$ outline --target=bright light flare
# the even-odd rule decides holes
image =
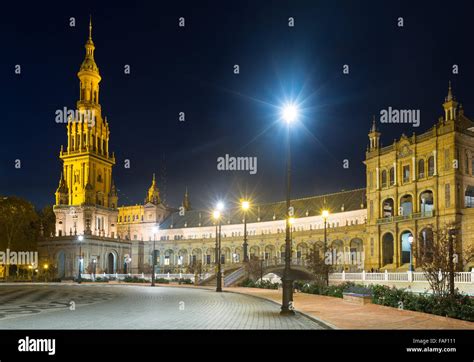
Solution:
[[[290,104],[285,105],[282,109],[282,116],[283,120],[289,124],[295,122],[298,116],[298,107],[295,105],[290,103]]]
[[[223,211],[224,209],[224,204],[221,200],[220,202],[218,202],[216,207],[218,211]]]

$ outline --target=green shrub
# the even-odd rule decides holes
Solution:
[[[279,285],[278,283],[272,283],[271,281],[267,280],[261,280],[255,283],[255,287],[259,288],[268,289],[278,289]]]
[[[279,285],[279,283],[272,283],[271,281],[267,280],[260,280],[256,282],[248,278],[246,279],[240,283],[240,286],[245,287],[255,288],[270,289],[278,289]]]
[[[133,283],[146,283],[150,282],[145,279],[136,277],[137,276],[131,277],[132,276],[128,276],[123,279],[124,282]]]
[[[183,284],[188,285],[194,284],[194,282],[190,279],[188,278],[186,279],[183,278],[178,280],[179,284]]]
[[[249,278],[247,278],[243,280],[240,284],[240,286],[245,287],[253,287],[251,288],[255,287],[255,282]]]
[[[438,315],[470,321],[474,321],[474,299],[468,296],[457,293],[452,296],[441,297],[430,294],[424,294],[418,295],[402,289],[390,288],[386,286],[374,285],[372,287],[373,295],[372,299],[373,303],[392,307],[399,308]]]
[[[307,282],[296,281],[294,284],[295,288],[301,292],[305,293],[329,296],[341,298],[343,297],[343,293],[350,288],[355,287],[355,284],[351,282],[346,282],[336,285],[327,286],[323,283]]]

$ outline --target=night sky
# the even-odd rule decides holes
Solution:
[[[95,5],[83,2],[77,4],[17,2],[2,3],[0,78],[0,97],[2,105],[0,155],[0,194],[21,196],[30,200],[38,207],[53,203],[61,169],[59,147],[67,144],[66,126],[55,122],[55,111],[64,107],[74,108],[79,95],[78,69],[84,57],[90,13],[93,21],[93,39],[96,47],[95,58],[102,77],[100,99],[103,115],[107,116],[111,131],[110,150],[115,152],[114,180],[119,190],[119,204],[142,203],[154,172],[168,204],[178,206],[187,185],[193,206],[207,208],[217,199],[224,198],[231,202],[246,192],[258,202],[283,201],[285,194],[285,128],[280,119],[279,106],[291,98],[300,104],[302,114],[298,124],[292,130],[293,176],[293,198],[365,187],[364,158],[372,115],[388,107],[421,110],[421,127],[393,124],[379,125],[384,146],[403,133],[423,132],[432,126],[442,114],[441,105],[447,93],[448,80],[452,80],[454,93],[463,105],[467,116],[474,113],[472,37],[473,2],[351,1],[252,1],[132,2]],[[254,175],[241,171],[217,171],[217,158],[225,155],[258,157],[258,173]],[[178,17],[185,17],[186,28],[178,27]],[[14,169],[15,158],[22,160],[22,169]],[[178,122],[178,112],[185,112],[186,122]],[[397,27],[397,17],[404,17],[404,28]],[[452,75],[452,64],[459,65],[459,75]],[[76,17],[76,27],[69,27],[69,17]],[[295,27],[288,27],[288,17],[295,17]],[[131,75],[124,74],[124,64],[131,65]],[[131,159],[131,169],[124,169],[124,159]],[[14,73],[15,64],[21,64],[21,76]],[[343,75],[343,64],[349,64],[350,74]],[[350,169],[343,169],[343,159],[349,159]],[[234,64],[240,65],[240,74],[234,74]]]

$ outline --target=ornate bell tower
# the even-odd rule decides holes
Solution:
[[[115,163],[114,155],[109,155],[109,140],[110,132],[107,120],[102,117],[99,99],[99,85],[101,78],[99,71],[94,59],[94,52],[95,48],[92,38],[92,23],[89,23],[89,37],[85,45],[86,52],[85,57],[77,74],[80,82],[80,95],[74,115],[68,118],[67,129],[68,141],[66,151],[61,150],[60,157],[63,162],[63,169],[64,179],[68,192],[67,205],[78,206],[84,204],[116,208],[117,204],[112,188],[112,167]]]
[[[60,158],[63,162],[63,170],[58,188],[56,192],[56,203],[55,210],[57,218],[57,229],[62,230],[62,234],[93,234],[103,236],[111,235],[115,226],[117,210],[118,199],[112,176],[112,168],[115,163],[115,157],[109,153],[109,142],[110,132],[107,120],[102,115],[99,99],[101,77],[94,56],[95,47],[92,37],[92,21],[89,25],[89,36],[85,45],[85,57],[77,74],[79,81],[79,99],[76,105],[76,110],[67,112],[67,146],[65,151],[61,145]],[[69,218],[68,209],[73,210],[74,220]]]

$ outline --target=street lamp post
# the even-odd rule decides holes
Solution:
[[[215,240],[215,267],[217,267],[218,259],[218,251],[219,241],[218,237],[219,229],[218,221],[220,217],[220,212],[216,211],[214,211],[213,216],[215,220],[215,227],[216,225],[215,235],[216,239]]]
[[[94,258],[92,261],[93,265],[92,266],[92,280],[95,281],[96,274],[97,260]]]
[[[153,244],[152,259],[153,257],[152,264],[152,271],[151,286],[155,286],[155,278],[156,260],[156,247],[155,243],[156,238],[156,234],[158,230],[158,229],[155,225],[152,230],[153,232]]]
[[[223,202],[219,202],[216,209],[213,214],[215,220],[217,221],[218,231],[216,235],[216,244],[217,250],[216,254],[217,258],[217,262],[216,285],[216,292],[222,292],[222,282],[221,259],[221,212],[224,208]]]
[[[455,291],[455,282],[454,261],[454,246],[455,232],[456,232],[454,227],[450,227],[448,231],[448,251],[449,273],[449,293],[451,296],[454,295]]]
[[[327,250],[327,220],[329,216],[329,211],[325,209],[325,210],[322,211],[322,215],[324,222],[324,247],[323,262],[325,263]],[[326,284],[328,287],[329,283],[329,274],[328,265],[325,264],[325,267],[324,265],[325,275]]]
[[[78,274],[78,284],[81,284],[82,281],[81,277],[82,271],[82,251],[81,246],[82,248],[82,242],[84,239],[83,235],[79,235],[78,237],[79,245],[79,255]]]
[[[286,213],[285,217],[286,221],[285,252],[285,264],[282,279],[282,305],[280,314],[285,315],[295,315],[291,305],[293,288],[293,281],[291,278],[291,249],[290,220],[291,214],[290,210],[291,204],[290,205],[291,187],[291,153],[290,130],[290,124],[296,120],[298,113],[297,106],[290,104],[283,107],[282,117],[287,125],[287,158],[286,181]]]
[[[46,262],[46,265],[45,263],[43,267],[45,278],[45,282],[49,281],[48,280],[48,272],[49,266]]]
[[[247,232],[247,212],[250,206],[250,205],[249,201],[244,200],[241,204],[242,209],[244,214],[244,233],[243,252],[243,262],[245,263],[249,261],[248,255],[248,251]]]
[[[412,246],[414,239],[413,235],[411,233],[408,237],[408,241],[410,246],[410,258],[409,271],[412,272],[413,272],[413,259]]]

